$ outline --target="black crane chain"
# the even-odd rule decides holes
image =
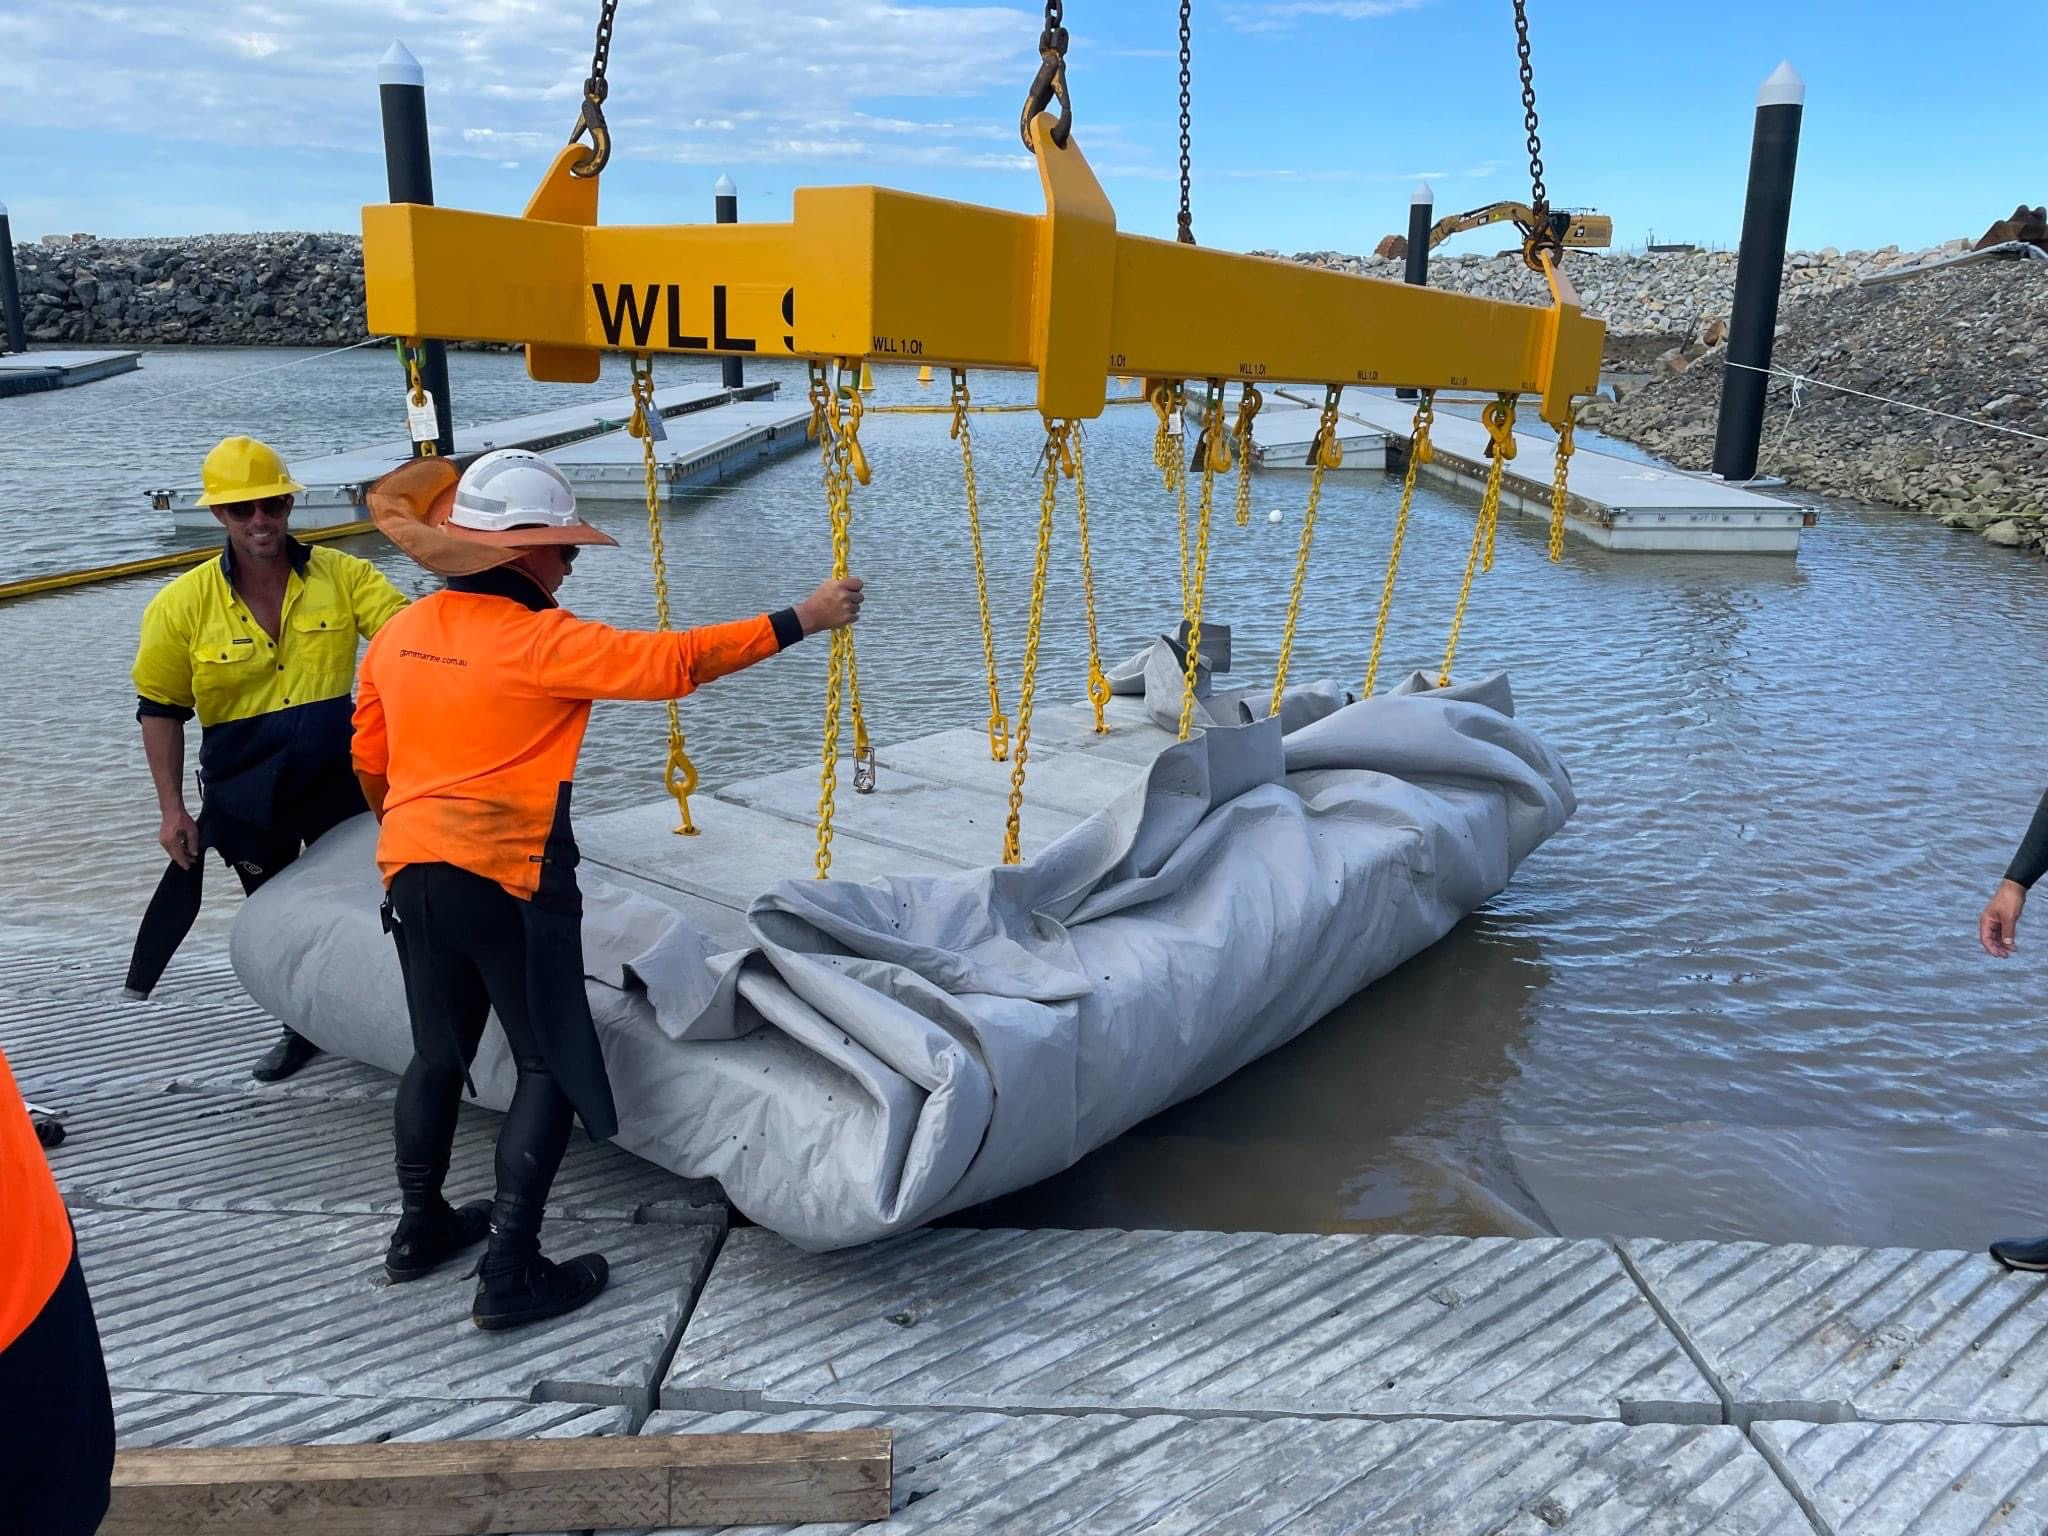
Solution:
[[[1190,24],[1191,0],[1180,0],[1179,21],[1179,140],[1180,201],[1178,215],[1178,241],[1185,243],[1195,243],[1191,214],[1191,31]]]
[[[1043,25],[1038,44],[1040,62],[1019,118],[1020,135],[1026,149],[1036,153],[1030,130],[1033,120],[1057,98],[1061,111],[1051,130],[1052,141],[1063,150],[1066,146],[1072,125],[1072,111],[1065,71],[1065,59],[1069,38],[1063,16],[1063,0],[1045,0]]]
[[[602,108],[608,94],[607,69],[618,0],[602,0],[596,31],[590,72],[584,84],[584,94],[579,116],[568,142],[574,144],[588,132],[592,144],[582,159],[572,168],[572,174],[584,178],[597,176],[608,163],[612,142]]]

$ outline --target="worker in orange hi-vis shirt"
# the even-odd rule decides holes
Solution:
[[[584,988],[576,844],[570,824],[571,786],[593,699],[670,699],[780,652],[807,634],[854,623],[863,598],[859,579],[829,580],[793,608],[682,632],[623,631],[572,616],[554,598],[580,546],[616,542],[577,516],[573,491],[554,464],[522,449],[487,452],[459,474],[444,458],[415,459],[379,481],[368,496],[376,526],[448,585],[394,616],[375,636],[362,662],[354,718],[353,763],[381,824],[377,858],[388,891],[384,909],[404,969],[415,1051],[396,1096],[394,1124],[402,1213],[385,1260],[390,1280],[413,1280],[489,1233],[471,1317],[480,1328],[504,1328],[566,1313],[595,1297],[608,1277],[604,1258],[591,1253],[557,1265],[539,1253],[543,1205],[568,1140],[572,1110],[599,1141],[616,1134],[616,1111]],[[497,1199],[453,1209],[442,1195],[462,1088],[491,1010],[504,1027],[519,1076],[496,1146]]]
[[[50,1536],[91,1536],[107,1512],[115,1434],[109,1387],[97,1326],[77,1256],[68,1214],[4,1054],[0,1054],[0,1531]]]

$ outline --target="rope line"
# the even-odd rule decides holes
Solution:
[[[1862,391],[1774,365],[1766,368],[1724,359],[1725,365],[1784,379],[1792,383],[1795,389],[1811,385],[1873,401],[1943,418],[1983,430],[2017,436],[2033,442],[2048,443],[2048,436],[1903,400]]]

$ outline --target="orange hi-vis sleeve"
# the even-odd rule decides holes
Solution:
[[[515,896],[530,897],[539,885],[545,846],[572,783],[592,699],[670,699],[773,654],[799,633],[789,618],[765,616],[680,632],[626,631],[576,617],[552,605],[519,576],[493,575],[468,581],[487,590],[447,590],[415,603],[392,619],[372,642],[362,665],[355,712],[354,763],[358,773],[387,781],[377,860],[386,882],[409,863],[445,862],[495,880]]]
[[[72,1262],[73,1240],[67,1212],[4,1054],[0,1054],[0,1350],[6,1349],[38,1318]]]

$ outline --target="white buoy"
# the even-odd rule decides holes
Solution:
[[[1278,509],[1269,510],[1268,519],[1269,524],[1277,524],[1281,523],[1283,519],[1281,511]]]

